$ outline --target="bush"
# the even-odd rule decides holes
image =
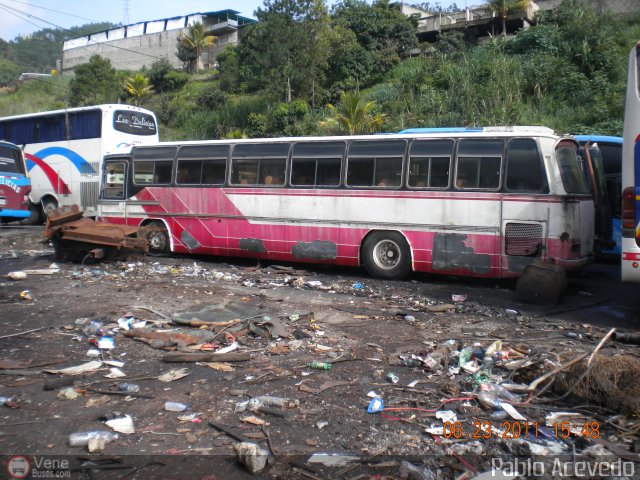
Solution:
[[[213,110],[221,107],[228,103],[229,98],[228,94],[227,94],[216,87],[208,87],[199,92],[195,100],[196,103],[199,107]]]
[[[182,72],[174,70],[165,75],[164,80],[165,87],[165,91],[175,91],[181,89],[188,81],[190,77],[186,72]]]

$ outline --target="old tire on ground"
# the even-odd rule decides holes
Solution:
[[[363,245],[362,254],[362,259],[364,267],[371,276],[384,279],[400,279],[405,277],[411,270],[411,259],[410,248],[403,236],[396,232],[375,232],[367,237]]]
[[[148,243],[148,247],[149,253],[154,253],[158,254],[163,253],[168,253],[170,250],[170,241],[168,232],[165,226],[162,222],[152,222],[146,226],[146,232],[145,237]]]

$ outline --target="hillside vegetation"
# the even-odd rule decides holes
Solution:
[[[416,50],[416,19],[403,16],[382,0],[369,5],[361,0],[343,0],[329,11],[323,0],[269,0],[256,13],[260,22],[245,29],[239,47],[226,49],[220,56],[218,70],[197,71],[197,59],[181,49],[189,72],[173,70],[166,60],[159,60],[140,72],[117,72],[108,61],[97,57],[77,68],[75,76],[13,84],[0,93],[0,115],[7,115],[104,102],[131,102],[157,112],[163,140],[296,135],[318,135],[354,132],[394,131],[412,127],[510,125],[546,125],[562,133],[585,133],[621,135],[628,53],[640,36],[640,17],[622,18],[598,14],[583,1],[566,0],[560,8],[540,16],[536,25],[509,38],[498,35],[481,44],[474,38],[459,32],[442,35],[437,43],[419,45],[419,56],[408,55]],[[6,72],[9,59],[0,48],[0,71]]]

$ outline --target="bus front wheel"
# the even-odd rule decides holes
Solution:
[[[403,236],[396,232],[375,232],[367,237],[363,245],[362,256],[363,264],[368,273],[374,277],[384,279],[400,279],[405,277],[411,270],[411,261],[410,248]]]
[[[147,241],[149,253],[168,253],[170,250],[170,241],[168,231],[162,222],[154,222],[147,225],[145,237]]]

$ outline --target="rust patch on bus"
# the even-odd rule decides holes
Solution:
[[[242,250],[259,253],[262,253],[266,252],[263,241],[259,239],[253,238],[244,238],[239,240],[239,248]]]
[[[183,244],[187,247],[187,249],[191,251],[196,249],[200,247],[201,245],[188,231],[184,230],[181,233],[180,239]]]
[[[295,259],[306,259],[323,260],[336,259],[337,255],[337,247],[334,242],[326,241],[315,241],[311,242],[299,242],[292,247],[292,254]]]
[[[471,247],[466,246],[464,242],[467,238],[467,234],[448,233],[450,234],[435,234],[432,254],[433,268],[434,271],[446,270],[467,269],[475,273],[486,273],[490,272],[491,266],[491,260],[489,254],[476,254]]]

